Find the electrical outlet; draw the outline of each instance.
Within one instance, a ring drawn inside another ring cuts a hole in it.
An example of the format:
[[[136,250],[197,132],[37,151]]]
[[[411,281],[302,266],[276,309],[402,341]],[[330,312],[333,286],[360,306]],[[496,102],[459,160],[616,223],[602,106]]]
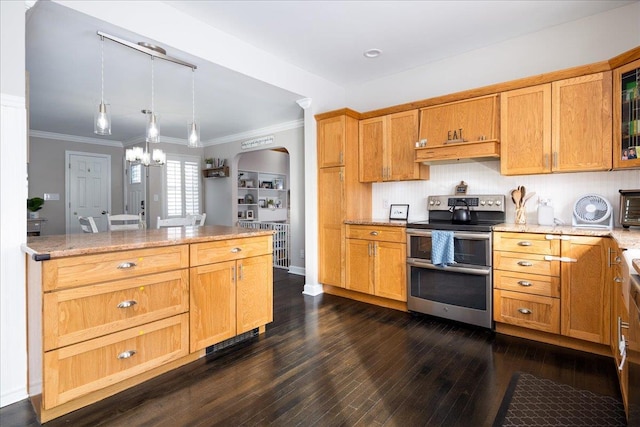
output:
[[[301,249],[300,252],[300,258],[303,259],[304,259],[305,256],[304,249]]]
[[[385,209],[389,209],[389,203],[388,199],[383,199],[383,208]]]

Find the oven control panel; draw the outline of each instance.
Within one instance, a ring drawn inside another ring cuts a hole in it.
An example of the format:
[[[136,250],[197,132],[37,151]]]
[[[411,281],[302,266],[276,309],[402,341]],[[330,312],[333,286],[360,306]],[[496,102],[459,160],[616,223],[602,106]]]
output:
[[[430,211],[446,211],[450,210],[455,206],[464,206],[468,205],[471,210],[482,211],[505,212],[505,195],[476,195],[454,196],[445,195],[443,196],[428,196],[427,203],[427,209]]]

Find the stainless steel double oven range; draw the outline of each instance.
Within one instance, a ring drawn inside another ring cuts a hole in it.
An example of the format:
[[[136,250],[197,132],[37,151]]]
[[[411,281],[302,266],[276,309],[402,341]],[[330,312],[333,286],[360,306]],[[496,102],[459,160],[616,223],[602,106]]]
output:
[[[407,252],[408,310],[427,314],[488,328],[493,327],[492,309],[492,226],[505,221],[505,195],[466,195],[464,196],[429,196],[427,201],[429,216],[427,221],[413,222],[407,223]],[[432,234],[434,230],[453,231],[454,263],[446,266],[437,266],[432,263]],[[467,210],[461,213],[457,210]]]

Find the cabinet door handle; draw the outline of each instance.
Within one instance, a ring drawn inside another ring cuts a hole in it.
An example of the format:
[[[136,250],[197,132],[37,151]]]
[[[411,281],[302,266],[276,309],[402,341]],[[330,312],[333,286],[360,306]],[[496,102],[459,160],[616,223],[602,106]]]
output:
[[[518,242],[518,245],[521,246],[527,247],[532,245],[532,243],[528,241],[522,241]]]
[[[520,265],[518,266],[529,267],[533,265],[531,262],[527,261],[518,261],[518,263],[516,264]]]
[[[517,282],[520,286],[527,287],[533,286],[531,282],[522,280]]]
[[[133,300],[127,300],[123,301],[118,304],[117,303],[117,308],[128,308],[133,306],[137,304],[137,301]]]
[[[618,283],[622,283],[623,281],[624,280],[620,277],[615,277],[614,280],[614,282]]]
[[[121,360],[130,358],[136,354],[136,351],[134,350],[127,350],[129,351],[125,351],[119,354],[118,354],[117,358]]]
[[[378,236],[379,235],[378,231],[372,231],[371,230],[370,235],[374,236]]]
[[[530,309],[524,308],[519,308],[518,311],[519,313],[527,315],[532,314],[532,311]]]
[[[235,270],[235,266],[231,268],[231,282],[235,282],[235,277],[236,275]]]
[[[129,269],[135,267],[136,267],[137,264],[134,262],[124,262],[120,264],[119,264],[117,268],[120,269]]]
[[[242,249],[237,247],[234,248],[230,250],[232,251],[230,252],[234,253],[238,253],[242,251]]]
[[[243,266],[241,263],[238,268],[239,275],[239,279],[237,280],[243,280]]]
[[[374,256],[374,257],[377,256],[377,249],[378,245],[376,241],[374,244],[373,242]]]
[[[571,257],[559,257],[555,256],[545,255],[544,258],[545,261],[551,261],[570,262],[577,262],[577,259],[569,258]]]

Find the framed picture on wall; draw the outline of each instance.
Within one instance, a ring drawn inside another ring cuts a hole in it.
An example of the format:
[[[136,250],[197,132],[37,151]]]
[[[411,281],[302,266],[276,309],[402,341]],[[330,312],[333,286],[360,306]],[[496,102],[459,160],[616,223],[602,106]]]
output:
[[[246,213],[246,219],[254,219],[254,211],[252,210],[247,210]]]
[[[274,179],[273,184],[275,189],[279,190],[283,190],[284,188],[284,179],[282,179],[276,178],[278,179]]]

